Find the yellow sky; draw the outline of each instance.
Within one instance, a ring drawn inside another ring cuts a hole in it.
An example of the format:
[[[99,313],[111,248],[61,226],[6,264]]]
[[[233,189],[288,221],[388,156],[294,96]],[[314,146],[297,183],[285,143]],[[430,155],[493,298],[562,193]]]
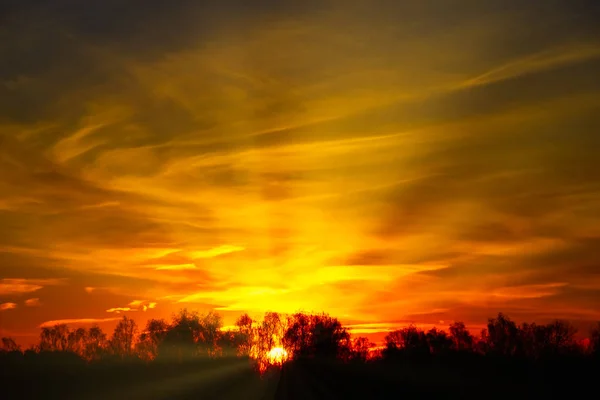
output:
[[[109,324],[124,313],[142,322],[151,317],[166,317],[181,307],[222,312],[228,324],[240,313],[325,311],[364,331],[383,330],[408,322],[445,325],[455,319],[477,326],[500,310],[518,319],[568,318],[583,324],[600,319],[600,279],[596,249],[600,243],[600,169],[596,153],[600,143],[600,46],[594,1],[529,6],[516,1],[395,2],[285,1],[263,1],[251,7],[240,1],[178,3],[105,1],[91,6],[60,0],[54,6],[28,2],[10,9],[0,31],[0,71],[0,334],[21,337],[36,335],[39,325],[53,321]]]

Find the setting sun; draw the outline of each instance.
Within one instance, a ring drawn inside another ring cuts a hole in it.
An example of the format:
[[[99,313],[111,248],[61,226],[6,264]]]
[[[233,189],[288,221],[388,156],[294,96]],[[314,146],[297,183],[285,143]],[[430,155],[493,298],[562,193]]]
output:
[[[280,365],[288,359],[288,354],[286,350],[284,348],[280,347],[273,347],[267,354],[267,359],[270,365]]]

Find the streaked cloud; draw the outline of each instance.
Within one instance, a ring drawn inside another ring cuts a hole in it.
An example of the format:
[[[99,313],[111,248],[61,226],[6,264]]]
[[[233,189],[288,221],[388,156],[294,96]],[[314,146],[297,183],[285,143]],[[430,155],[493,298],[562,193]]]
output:
[[[192,263],[187,263],[185,264],[162,265],[156,265],[155,268],[157,270],[184,270],[197,269],[196,265]]]
[[[192,251],[188,254],[193,258],[210,258],[218,256],[235,252],[243,251],[245,247],[230,245],[223,245],[208,250],[202,251]]]
[[[504,80],[518,78],[525,75],[532,74],[555,68],[559,68],[572,64],[576,64],[588,61],[600,57],[600,46],[596,42],[582,45],[572,45],[546,50],[526,56],[497,67],[473,78],[467,80],[460,85],[460,87],[470,87],[490,84]]]
[[[499,288],[495,290],[492,294],[494,296],[513,299],[539,298],[543,297],[556,295],[560,290],[560,288],[567,286],[567,283],[550,283],[546,284],[528,285],[511,287]]]
[[[68,319],[52,320],[46,321],[39,325],[39,328],[50,327],[62,324],[71,325],[92,325],[100,323],[116,321],[121,318],[74,318],[72,319]]]

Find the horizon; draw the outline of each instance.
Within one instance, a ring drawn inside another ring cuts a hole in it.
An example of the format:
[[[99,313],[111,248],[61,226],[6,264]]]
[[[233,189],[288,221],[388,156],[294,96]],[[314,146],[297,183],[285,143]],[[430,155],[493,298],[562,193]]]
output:
[[[145,332],[148,323],[153,320],[161,320],[169,324],[176,320],[183,311],[202,316],[205,315],[197,310],[182,308],[167,318],[148,318],[144,320],[127,315],[112,318],[108,321],[84,320],[61,320],[47,321],[39,326],[37,335],[15,336],[0,336],[15,340],[16,343],[23,351],[27,349],[37,349],[43,328],[54,328],[60,325],[65,325],[68,329],[73,330],[80,328],[88,329],[94,327],[98,327],[110,337],[111,333],[123,318],[127,318],[135,322],[137,329],[134,340],[139,340],[141,334]],[[437,324],[421,324],[410,321],[399,322],[392,326],[383,328],[382,326],[349,325],[335,317],[323,312],[309,312],[299,311],[291,314],[279,313],[274,313],[284,320],[298,313],[305,315],[327,315],[339,321],[344,329],[349,333],[351,339],[364,338],[371,342],[370,350],[375,350],[385,348],[385,340],[387,335],[395,331],[413,327],[421,331],[426,332],[433,329],[449,333],[449,327],[456,323],[463,323],[463,321],[441,321]],[[477,340],[481,340],[480,335],[488,330],[488,322],[495,319],[499,315],[503,315],[513,321],[519,329],[531,323],[539,325],[551,324],[557,321],[569,324],[574,328],[574,338],[578,344],[589,343],[592,333],[598,330],[599,320],[592,324],[582,326],[563,319],[552,318],[545,321],[521,321],[513,320],[506,314],[500,312],[488,318],[484,323],[473,325],[464,325],[468,332]],[[264,317],[272,312],[268,311],[261,315],[238,314],[238,318],[243,315],[249,316],[252,320],[252,325],[255,329],[260,327]],[[234,324],[228,325],[222,325],[217,329],[221,332],[235,331],[240,328]],[[216,312],[223,322],[222,315]],[[287,322],[282,325],[287,327]]]
[[[600,144],[600,47],[599,2],[584,0],[533,5],[514,0],[437,2],[358,1],[351,5],[337,0],[299,2],[266,0],[250,5],[238,0],[163,3],[155,0],[89,2],[24,0],[0,7],[0,55],[0,96],[0,335],[37,343],[41,325],[59,321],[100,326],[107,332],[125,315],[141,325],[151,318],[169,318],[180,309],[218,312],[228,326],[241,314],[325,312],[372,338],[409,324],[446,329],[453,320],[480,327],[501,310],[518,323],[569,320],[583,336],[600,318],[600,226],[600,164],[596,154]]]

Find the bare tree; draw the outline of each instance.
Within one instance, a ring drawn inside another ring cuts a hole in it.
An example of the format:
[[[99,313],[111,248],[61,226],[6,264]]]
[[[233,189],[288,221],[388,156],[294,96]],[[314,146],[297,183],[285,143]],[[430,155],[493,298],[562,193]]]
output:
[[[158,355],[159,347],[166,336],[169,329],[169,324],[163,319],[150,319],[147,323],[145,329],[140,335],[138,343],[136,345],[136,352],[142,359],[147,361],[155,359]]]
[[[20,352],[21,350],[20,346],[16,343],[14,339],[9,337],[4,337],[0,340],[2,341],[2,346],[0,349],[0,351],[7,352]]]
[[[307,352],[311,345],[310,343],[311,337],[312,323],[309,315],[302,313],[297,313],[292,315],[288,316],[287,323],[287,328],[283,340],[284,345],[288,351],[296,357],[305,355],[304,352]]]
[[[68,342],[67,346],[68,351],[73,352],[83,357],[85,356],[85,350],[87,341],[88,333],[85,328],[79,328],[69,332],[68,337]]]
[[[430,354],[442,354],[446,353],[452,349],[453,345],[453,341],[451,337],[449,337],[447,333],[434,327],[426,333],[426,339],[429,344]]]
[[[402,351],[402,353],[413,355],[421,355],[426,353],[428,354],[430,350],[427,338],[424,332],[413,325],[408,326],[408,327],[398,330],[390,332],[385,338],[386,347],[385,354],[389,356]]]
[[[69,342],[69,334],[70,332],[68,326],[65,324],[58,324],[52,327],[43,327],[40,336],[39,351],[67,351]]]
[[[132,356],[134,352],[134,347],[137,331],[137,325],[134,320],[124,316],[117,325],[110,340],[110,346],[113,354],[123,358]]]
[[[103,354],[106,349],[108,342],[105,334],[100,327],[96,326],[92,326],[88,332],[87,338],[85,346],[84,357],[88,360],[95,360],[101,358]]]
[[[235,324],[237,329],[237,336],[236,340],[238,352],[237,353],[242,356],[249,355],[252,343],[253,337],[253,324],[254,322],[250,316],[246,313],[240,316],[237,320]]]
[[[453,348],[458,351],[469,351],[473,350],[474,338],[466,328],[465,324],[462,322],[454,322],[449,328],[450,336],[453,343]]]
[[[223,325],[221,316],[213,311],[211,311],[201,316],[200,321],[200,328],[199,335],[197,339],[197,342],[200,353],[212,356],[216,355],[218,346],[217,342],[220,335],[220,330]]]
[[[368,338],[364,337],[356,337],[352,342],[352,350],[350,359],[353,361],[364,362],[368,360],[371,350],[375,347],[375,343],[371,342]]]
[[[575,336],[577,332],[577,329],[567,321],[556,320],[551,323],[546,325],[547,337],[547,349],[550,354],[560,354],[571,353],[575,351]]]
[[[519,351],[520,340],[519,330],[515,323],[503,314],[499,313],[497,317],[489,319],[487,333],[487,343],[489,347],[489,351],[495,354],[505,356],[510,356],[517,355]]]

